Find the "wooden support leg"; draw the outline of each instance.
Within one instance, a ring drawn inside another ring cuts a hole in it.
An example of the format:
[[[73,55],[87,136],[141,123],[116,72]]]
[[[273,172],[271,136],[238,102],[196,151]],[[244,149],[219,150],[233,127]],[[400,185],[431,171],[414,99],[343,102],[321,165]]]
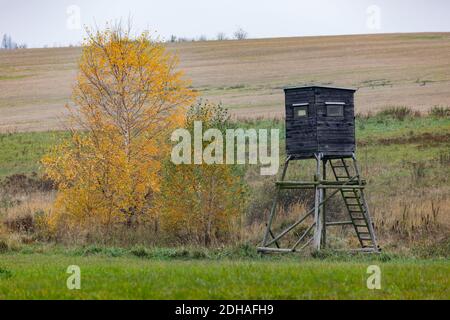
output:
[[[322,248],[325,248],[326,246],[326,203],[325,201],[322,205]],[[323,162],[322,173],[323,180],[326,181],[326,168],[327,160],[324,160]],[[324,188],[325,189],[321,189],[322,193],[321,199],[326,199],[326,189]]]
[[[322,220],[320,212],[320,207],[322,200],[321,198],[322,194],[322,189],[317,186],[316,184],[315,189],[315,201],[314,220],[315,224],[314,239],[313,245],[316,250],[320,250],[321,246],[322,230]],[[317,153],[316,158],[317,165],[316,168],[316,179],[320,179],[321,175],[321,163],[322,155]]]
[[[275,214],[278,201],[279,198],[280,188],[277,188],[276,193],[276,195],[272,205],[266,231],[263,240],[262,246],[265,247],[267,244],[269,240],[269,236],[272,232],[271,233],[271,228],[273,220]],[[290,158],[290,155],[286,160],[284,165],[283,170],[281,177],[281,181],[283,181],[285,177],[289,162]]]

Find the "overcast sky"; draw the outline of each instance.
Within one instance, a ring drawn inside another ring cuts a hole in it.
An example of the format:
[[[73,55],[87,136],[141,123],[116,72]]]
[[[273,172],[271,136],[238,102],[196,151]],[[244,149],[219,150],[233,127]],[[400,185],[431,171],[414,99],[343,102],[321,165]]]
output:
[[[0,0],[0,36],[5,33],[10,34],[15,42],[24,43],[31,47],[77,44],[83,39],[83,26],[103,25],[107,21],[132,17],[135,31],[151,29],[167,40],[172,34],[182,37],[199,37],[201,34],[213,39],[219,31],[231,36],[239,26],[247,31],[251,38],[294,36],[407,32],[450,31],[450,0],[308,0],[182,0],[21,0]]]

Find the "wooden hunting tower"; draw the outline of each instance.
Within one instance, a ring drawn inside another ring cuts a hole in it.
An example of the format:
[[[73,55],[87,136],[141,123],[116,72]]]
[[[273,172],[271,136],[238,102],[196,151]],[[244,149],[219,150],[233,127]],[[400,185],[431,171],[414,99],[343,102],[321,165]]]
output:
[[[364,194],[365,181],[361,179],[355,155],[355,140],[354,89],[337,88],[318,86],[299,87],[285,88],[286,140],[286,152],[287,156],[280,181],[276,181],[277,193],[273,203],[262,245],[258,250],[262,252],[274,251],[279,252],[293,252],[305,247],[313,242],[315,249],[319,250],[326,246],[326,229],[330,226],[352,225],[354,229],[362,251],[379,252],[373,226]],[[280,192],[284,189],[309,189],[315,189],[315,196],[314,207],[309,210],[290,226],[277,232],[273,223],[276,213],[277,204]],[[313,181],[291,181],[285,180],[286,173],[290,160],[316,159],[316,168]],[[343,200],[349,219],[344,221],[329,221],[327,214],[327,201],[336,195],[340,195]],[[299,234],[298,229],[302,229],[300,236],[296,236],[296,241],[288,248],[283,248],[283,241],[288,238],[287,234]],[[312,223],[306,228],[300,228],[301,224],[307,221],[308,217],[312,217]],[[327,164],[331,171],[332,180],[327,180]],[[327,196],[327,190],[331,191]]]

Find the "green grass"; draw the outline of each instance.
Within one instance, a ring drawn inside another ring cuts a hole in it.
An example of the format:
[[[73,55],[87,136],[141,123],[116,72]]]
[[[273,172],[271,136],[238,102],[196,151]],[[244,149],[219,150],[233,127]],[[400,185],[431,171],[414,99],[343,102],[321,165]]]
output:
[[[356,121],[356,136],[358,142],[377,142],[377,140],[389,138],[408,138],[425,134],[450,135],[450,117],[444,118],[423,117],[409,118],[402,121],[394,119],[390,117],[370,117],[372,118],[364,119],[358,118]]]
[[[358,118],[356,122],[356,133],[358,144],[361,146],[368,144],[373,145],[382,146],[390,139],[404,139],[409,143],[414,145],[414,138],[423,136],[427,134],[432,135],[431,140],[435,137],[447,138],[449,141],[450,132],[450,118],[435,118],[431,117],[409,118],[402,121],[386,117],[373,117],[366,119]],[[17,173],[31,174],[33,172],[39,173],[41,169],[39,161],[44,154],[48,151],[50,147],[68,135],[67,132],[35,132],[33,133],[18,133],[0,134],[0,178]],[[281,137],[280,146],[284,150],[284,122],[276,120],[255,120],[236,124],[237,126],[245,128],[279,128]],[[433,141],[429,141],[429,145],[425,145],[425,151],[417,152],[418,155],[440,152],[444,149],[449,147],[450,141],[444,144],[440,143],[440,147],[433,146]],[[415,145],[422,142],[418,140]],[[401,157],[402,154],[395,153]],[[377,154],[379,150],[374,150]],[[431,150],[427,150],[429,146]],[[399,142],[394,141],[394,144]]]
[[[173,260],[145,259],[125,256],[116,258],[99,255],[87,256],[70,256],[59,254],[2,254],[0,262],[0,299],[77,299],[81,298],[98,299],[450,299],[450,264],[446,261],[425,261],[403,260],[388,262],[373,261],[359,262],[343,262],[320,260],[281,259],[225,260]],[[372,264],[379,265],[382,273],[381,290],[369,290],[366,285],[367,277],[367,267]],[[66,282],[69,276],[66,272],[68,265],[78,265],[81,269],[81,290],[67,290]]]
[[[48,151],[50,147],[58,142],[62,138],[68,136],[68,133],[64,132],[31,132],[29,133],[14,133],[0,134],[0,178],[9,175],[20,173],[28,174],[40,171],[40,160],[44,154]]]
[[[377,258],[372,256],[339,258],[333,257],[315,259],[296,256],[259,257],[254,251],[254,247],[239,248],[237,252],[224,250],[214,253],[201,249],[151,249],[143,247],[125,248],[82,247],[45,249],[24,244],[18,252],[8,251],[0,255],[0,299],[76,299],[80,298],[107,299],[282,299],[450,299],[450,265],[448,259],[434,260],[382,256]],[[417,163],[422,164],[426,179],[420,182],[421,188],[448,185],[448,160],[440,160],[440,155],[449,154],[450,119],[427,117],[400,120],[379,116],[368,118],[358,118],[356,126],[358,145],[358,155],[364,176],[368,179],[371,193],[388,192],[392,195],[409,185]],[[42,172],[38,161],[46,151],[68,133],[62,132],[0,134],[0,178],[16,173]],[[380,265],[382,272],[382,290],[368,290],[366,286],[366,267],[372,264]],[[247,128],[279,128],[282,139],[280,143],[282,157],[284,146],[284,121],[256,120],[235,125]],[[67,290],[66,285],[67,275],[66,270],[69,265],[79,265],[82,273],[81,290]],[[443,257],[448,256],[448,249],[444,249]]]

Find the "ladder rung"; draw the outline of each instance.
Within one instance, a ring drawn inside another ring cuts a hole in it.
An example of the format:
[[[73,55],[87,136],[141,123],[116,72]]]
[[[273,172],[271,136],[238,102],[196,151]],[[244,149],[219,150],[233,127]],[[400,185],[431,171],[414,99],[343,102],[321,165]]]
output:
[[[348,206],[353,206],[351,205],[358,206],[360,205],[356,203],[354,204],[353,204],[346,202]],[[357,212],[364,212],[360,210],[360,211]],[[351,208],[351,209],[355,209],[355,208]],[[358,208],[356,208],[356,209],[360,209]]]
[[[356,227],[363,227],[367,228],[369,227],[365,224],[363,225],[359,224],[355,224]]]
[[[345,197],[344,195],[344,199],[359,199],[359,197]]]
[[[359,237],[360,240],[368,241],[369,240],[373,240],[369,237]]]

